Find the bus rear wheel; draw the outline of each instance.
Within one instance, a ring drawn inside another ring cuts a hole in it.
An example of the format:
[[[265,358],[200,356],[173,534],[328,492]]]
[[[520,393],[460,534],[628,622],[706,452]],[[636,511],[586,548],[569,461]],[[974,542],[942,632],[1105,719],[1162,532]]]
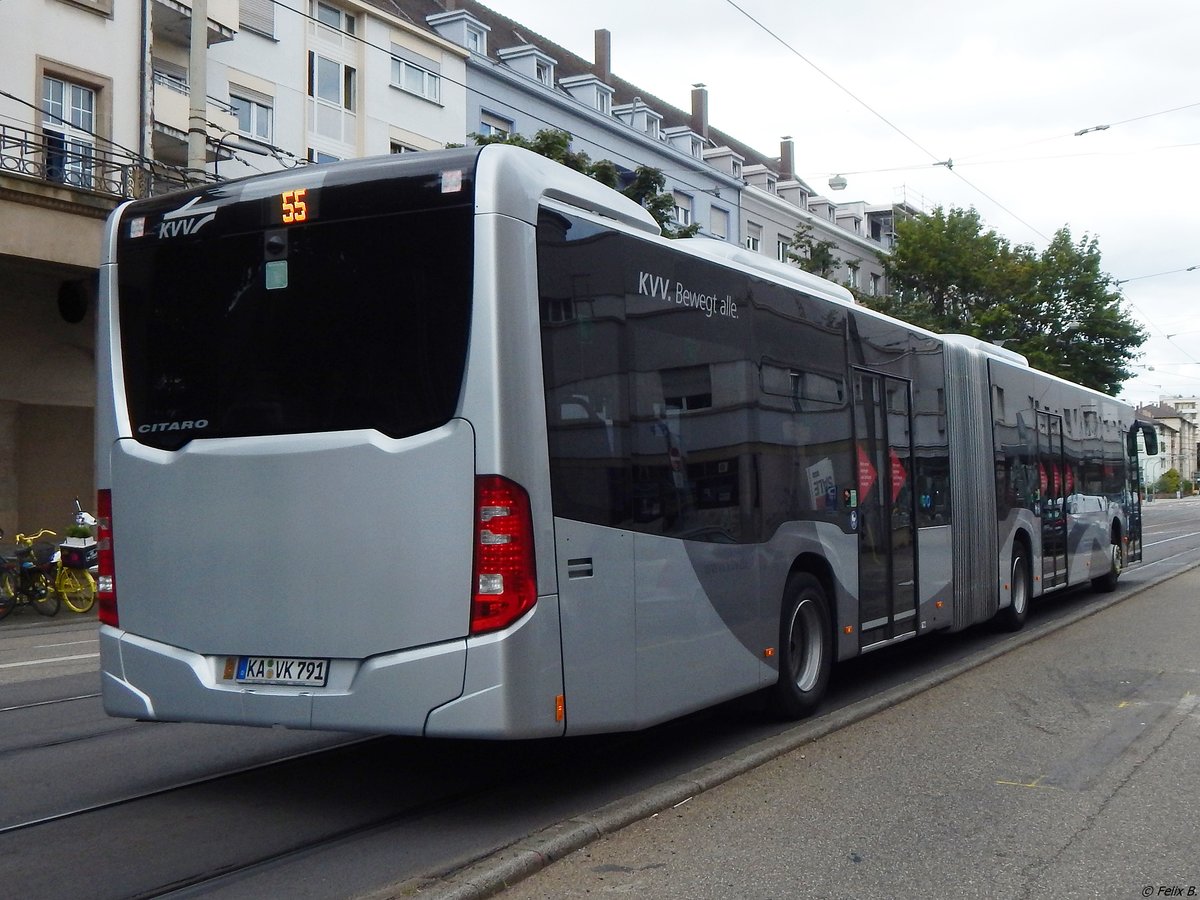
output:
[[[1031,582],[1028,561],[1024,554],[1024,545],[1018,542],[1014,547],[1011,563],[1010,578],[1010,604],[997,613],[994,622],[1000,630],[1016,632],[1022,628],[1028,615]]]
[[[824,590],[819,580],[811,574],[799,572],[788,577],[781,614],[778,680],[774,689],[773,708],[782,718],[797,719],[810,715],[819,704],[829,683],[832,667],[832,646],[829,604]]]

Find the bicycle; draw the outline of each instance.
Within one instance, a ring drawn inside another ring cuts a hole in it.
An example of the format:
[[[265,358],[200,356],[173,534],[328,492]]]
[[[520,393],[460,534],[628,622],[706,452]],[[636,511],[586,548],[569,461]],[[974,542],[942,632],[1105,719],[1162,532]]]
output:
[[[87,613],[94,606],[96,592],[96,582],[89,569],[96,563],[96,542],[91,532],[96,520],[84,511],[77,497],[75,501],[75,525],[68,530],[68,537],[60,544],[54,559],[56,566],[54,589],[71,611],[78,613]]]
[[[89,569],[90,564],[87,559],[86,548],[73,546],[62,545],[58,556],[56,573],[54,583],[54,590],[70,610],[77,613],[86,613],[94,606],[96,593],[96,583]]]
[[[20,605],[31,605],[39,613],[46,616],[55,616],[60,609],[61,599],[49,574],[52,566],[53,548],[47,545],[35,545],[36,541],[46,536],[55,536],[55,532],[43,529],[36,534],[32,535],[17,534],[15,538],[15,555],[11,558],[0,557],[0,620],[5,617]],[[0,539],[5,534],[0,528]]]

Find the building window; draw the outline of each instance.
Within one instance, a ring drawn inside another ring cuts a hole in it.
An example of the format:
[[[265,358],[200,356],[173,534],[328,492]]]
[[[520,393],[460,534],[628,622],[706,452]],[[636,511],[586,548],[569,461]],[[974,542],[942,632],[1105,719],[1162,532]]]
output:
[[[440,75],[407,61],[393,57],[391,78],[393,85],[407,92],[412,93],[434,102],[440,102]]]
[[[870,277],[869,290],[871,296],[880,296],[881,294],[882,276],[877,273],[872,273]]]
[[[777,241],[777,250],[776,257],[779,262],[789,262],[790,240],[782,236],[778,236]]]
[[[389,152],[392,154],[400,154],[420,152],[419,148],[404,144],[394,140],[390,142],[390,148]]]
[[[740,178],[742,175],[742,163],[737,160],[732,160],[732,173],[734,177]]]
[[[703,146],[701,139],[693,137],[690,141],[690,155],[698,159],[702,158]]]
[[[769,193],[776,194],[777,192],[777,179],[768,176],[766,183],[766,189]]]
[[[503,118],[487,112],[481,112],[481,119],[478,133],[482,136],[489,137],[506,138],[513,133],[513,122]]]
[[[709,365],[700,365],[685,367],[664,369],[660,371],[665,406],[668,411],[682,412],[710,408],[713,404],[711,371]]]
[[[595,97],[595,105],[597,110],[604,115],[610,115],[612,98],[610,94],[602,90],[597,90]]]
[[[681,226],[689,226],[692,222],[692,197],[675,191],[674,196],[674,210],[673,214],[675,223]]]
[[[756,252],[760,252],[761,248],[761,226],[753,223],[747,223],[747,234],[745,240],[745,247],[750,250]]]
[[[710,232],[713,237],[722,240],[727,240],[729,233],[729,211],[714,207],[710,211]]]
[[[857,290],[859,286],[859,264],[847,263],[847,286],[853,290]]]
[[[484,41],[484,33],[478,29],[468,27],[466,30],[466,45],[468,49],[476,53],[482,54],[486,54],[486,47]]]
[[[241,27],[270,37],[274,36],[274,16],[275,4],[270,0],[239,0],[239,22]]]
[[[309,96],[314,98],[322,105],[354,111],[355,103],[356,70],[352,67],[324,57],[310,50],[309,57],[310,62],[308,92]]]
[[[63,1],[98,14],[106,16],[111,18],[113,14],[113,0],[65,0]]]
[[[46,179],[91,189],[95,151],[95,136],[96,92],[92,88],[47,75],[43,79],[43,95],[44,131],[46,138]]]
[[[318,163],[318,164],[335,162],[339,161],[341,157],[321,151],[315,149],[310,147],[307,152],[307,158],[310,163]]]
[[[314,2],[312,16],[320,23],[334,29],[351,35],[355,34],[355,20],[354,16],[332,5],[321,2]]]
[[[544,62],[538,61],[535,68],[537,80],[544,85],[551,86],[552,82],[552,70],[550,66]]]
[[[237,94],[231,87],[230,96],[230,105],[238,120],[238,130],[241,134],[270,143],[272,139],[272,129],[273,109],[269,102],[264,102],[265,98],[261,99]]]

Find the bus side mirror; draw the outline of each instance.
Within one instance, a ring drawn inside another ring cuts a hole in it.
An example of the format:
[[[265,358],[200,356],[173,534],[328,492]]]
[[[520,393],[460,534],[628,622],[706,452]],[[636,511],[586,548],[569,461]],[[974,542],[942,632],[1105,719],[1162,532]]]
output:
[[[1159,450],[1156,430],[1151,426],[1144,426],[1142,427],[1147,455],[1157,455]]]
[[[1159,451],[1156,429],[1151,425],[1141,424],[1129,431],[1127,435],[1128,453],[1131,458],[1137,454],[1137,437],[1139,432],[1143,435],[1146,456],[1152,456],[1157,455]]]

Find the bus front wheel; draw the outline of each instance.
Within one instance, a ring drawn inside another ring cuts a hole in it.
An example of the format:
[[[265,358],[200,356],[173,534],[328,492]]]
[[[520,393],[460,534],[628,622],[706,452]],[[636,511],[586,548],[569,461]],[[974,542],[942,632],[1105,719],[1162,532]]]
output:
[[[775,711],[785,718],[794,719],[805,717],[813,712],[821,701],[829,682],[832,668],[832,644],[829,603],[820,581],[809,573],[797,572],[788,577],[781,614],[778,680],[774,688],[773,704]]]
[[[1115,590],[1121,573],[1124,567],[1124,554],[1123,543],[1119,534],[1114,532],[1110,540],[1109,563],[1108,571],[1102,576],[1092,579],[1093,588],[1097,591],[1104,592],[1111,592]]]

